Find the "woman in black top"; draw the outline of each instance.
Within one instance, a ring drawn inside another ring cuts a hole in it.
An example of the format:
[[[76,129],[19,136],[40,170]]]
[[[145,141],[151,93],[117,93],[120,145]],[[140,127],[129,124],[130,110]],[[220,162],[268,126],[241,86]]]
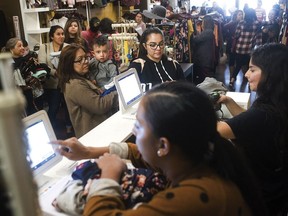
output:
[[[165,44],[164,41],[164,37],[162,31],[156,27],[152,27],[145,30],[142,35],[140,40],[140,44],[139,57],[130,63],[129,68],[134,68],[137,70],[141,83],[151,83],[153,87],[156,84],[162,83],[168,81],[184,79],[183,71],[181,67],[178,62],[172,59],[167,57],[164,53]]]
[[[221,135],[228,139],[233,139],[237,148],[244,152],[258,180],[260,186],[267,206],[271,215],[287,215],[288,209],[288,127],[288,78],[287,74],[288,68],[288,47],[282,44],[266,44],[258,48],[252,53],[248,71],[244,74],[248,80],[251,91],[256,91],[257,97],[255,101],[248,110],[244,110],[236,104],[234,100],[227,96],[222,95],[219,101],[225,104],[234,117],[224,122],[218,122],[218,130]]]

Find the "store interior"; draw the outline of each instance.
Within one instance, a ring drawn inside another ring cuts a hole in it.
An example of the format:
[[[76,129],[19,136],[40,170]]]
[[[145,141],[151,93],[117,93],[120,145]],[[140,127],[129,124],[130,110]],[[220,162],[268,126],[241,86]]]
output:
[[[149,0],[145,0],[140,2],[134,1],[127,3],[119,1],[109,1],[104,5],[93,4],[89,0],[76,2],[74,5],[69,6],[61,1],[53,1],[55,5],[49,5],[45,4],[37,6],[40,10],[34,9],[35,14],[39,10],[37,17],[34,15],[35,19],[39,19],[39,21],[35,20],[31,25],[37,24],[36,29],[41,28],[49,28],[50,24],[49,22],[53,17],[57,11],[69,14],[74,13],[80,14],[83,20],[83,26],[85,31],[85,27],[89,28],[88,23],[90,18],[95,16],[101,19],[108,16],[105,15],[109,14],[109,18],[115,22],[121,22],[125,21],[122,16],[127,12],[133,12],[134,9],[142,11],[147,9],[150,10],[155,4],[159,4],[161,3]],[[1,21],[5,34],[1,40],[1,47],[4,47],[4,40],[8,37],[18,36],[22,38],[27,38],[27,26],[29,30],[30,23],[25,21],[27,14],[32,15],[31,6],[24,0],[12,0],[10,1],[1,1],[0,3]],[[211,0],[206,1],[202,0],[190,1],[178,1],[165,1],[174,9],[175,13],[180,12],[180,7],[185,7],[187,12],[189,12],[192,6],[200,7],[205,5],[206,8],[212,7],[213,1]],[[257,0],[252,1],[242,0],[236,0],[234,1],[216,1],[221,8],[225,11],[226,16],[230,16],[230,11],[236,8],[243,9],[244,5],[247,4],[254,9],[257,4]],[[274,4],[280,3],[277,0],[269,1],[271,0],[263,0],[262,6],[268,11]],[[41,39],[45,42],[45,32]],[[285,4],[285,1],[281,1],[280,4]],[[25,23],[25,28],[23,24],[23,23]],[[34,44],[30,46],[36,45]]]
[[[48,34],[52,20],[60,16],[71,17],[79,17],[83,30],[89,29],[89,20],[93,17],[103,18],[108,17],[114,22],[113,28],[120,34],[120,38],[114,35],[110,38],[121,51],[121,62],[128,64],[131,59],[129,56],[135,47],[138,49],[139,43],[136,32],[131,28],[133,19],[126,19],[130,14],[134,14],[139,11],[150,10],[156,5],[160,5],[160,1],[148,0],[128,1],[116,0],[98,3],[98,5],[91,0],[77,1],[70,5],[65,1],[39,1],[37,6],[37,1],[15,0],[2,0],[0,3],[0,24],[1,28],[0,47],[3,47],[8,39],[12,37],[16,37],[26,39],[31,50],[35,50],[40,44],[48,42]],[[0,214],[10,216],[10,215],[29,216],[39,215],[40,208],[38,202],[35,198],[37,195],[33,181],[31,172],[25,163],[26,159],[21,152],[22,138],[17,135],[21,133],[22,127],[19,121],[24,104],[23,99],[13,92],[13,95],[5,95],[11,86],[3,86],[4,81],[13,78],[5,75],[3,71],[9,69],[7,57],[3,56],[0,59],[0,128],[0,184],[5,186],[0,188],[0,192],[6,195],[1,197]],[[189,34],[187,31],[184,48],[178,46],[179,41],[174,38],[168,38],[167,43],[167,50],[166,54],[181,63],[186,63],[193,64],[193,56],[191,56],[190,44],[187,38]],[[224,41],[219,47],[219,59],[215,74],[215,78],[228,86],[230,79],[229,65],[227,65],[225,51],[225,45]],[[181,9],[186,8],[186,12],[190,14],[191,6],[211,8],[214,0],[167,0],[166,3],[173,7],[175,13],[180,12]],[[226,17],[230,17],[235,8],[243,9],[245,4],[249,4],[250,7],[255,8],[257,4],[257,0],[230,0],[222,1],[218,0],[218,5],[224,10]],[[57,116],[58,123],[57,128],[54,128],[57,139],[64,139],[68,138],[66,133],[64,111],[62,106]],[[256,95],[250,91],[248,84],[242,71],[238,75],[235,85],[235,92],[251,93],[251,100],[255,99]],[[267,12],[276,4],[280,4],[281,8],[287,11],[288,0],[262,0],[263,6]],[[163,27],[163,31],[171,27],[168,25]],[[7,179],[14,179],[8,184]],[[175,29],[175,23],[170,26]],[[7,145],[7,143],[12,143],[17,145]],[[184,18],[181,22],[188,22]],[[20,183],[24,187],[18,187]],[[18,158],[18,160],[11,160],[14,158]],[[195,18],[193,22],[197,22]],[[7,189],[10,194],[7,194]]]

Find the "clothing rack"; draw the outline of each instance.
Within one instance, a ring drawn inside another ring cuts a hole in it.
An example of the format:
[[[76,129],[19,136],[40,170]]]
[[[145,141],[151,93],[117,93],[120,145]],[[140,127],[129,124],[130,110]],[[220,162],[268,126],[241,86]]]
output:
[[[69,11],[74,12],[72,11],[77,11],[77,8],[68,8],[66,9],[55,9],[55,12],[71,12]]]
[[[88,24],[89,23],[91,11],[90,10],[90,8],[87,0],[85,3],[86,19]],[[58,12],[65,12],[63,13],[70,12],[74,12],[78,10],[77,8],[59,8],[61,9],[56,9],[53,11]]]
[[[141,10],[139,9],[126,9],[128,10],[123,10],[121,11],[128,12],[139,12]]]

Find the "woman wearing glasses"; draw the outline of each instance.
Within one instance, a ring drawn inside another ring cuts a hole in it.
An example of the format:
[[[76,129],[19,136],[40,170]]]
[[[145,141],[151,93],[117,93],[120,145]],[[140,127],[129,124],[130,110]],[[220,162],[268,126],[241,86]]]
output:
[[[169,58],[164,54],[164,50],[165,46],[163,33],[158,27],[152,27],[145,30],[141,36],[140,43],[139,58],[135,59],[129,66],[129,68],[136,68],[140,79],[141,83],[152,83],[152,85],[174,80],[184,79],[183,71],[180,65],[176,61]]]
[[[58,69],[59,75],[59,85],[64,94],[65,99],[76,137],[80,137],[92,129],[110,116],[118,107],[118,96],[116,90],[104,96],[101,96],[101,90],[89,80],[88,75],[89,70],[87,54],[83,46],[76,44],[71,44],[63,49],[60,56]]]

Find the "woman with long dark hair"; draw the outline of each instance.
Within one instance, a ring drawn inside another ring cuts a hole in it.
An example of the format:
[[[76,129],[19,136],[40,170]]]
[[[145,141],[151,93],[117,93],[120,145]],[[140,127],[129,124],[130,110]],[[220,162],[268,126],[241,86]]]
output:
[[[244,74],[246,70],[247,71],[249,63],[250,55],[253,49],[258,46],[262,44],[262,35],[261,26],[259,22],[257,20],[256,14],[254,9],[250,8],[248,8],[245,12],[244,20],[239,23],[236,28],[235,34],[236,46],[235,50],[236,54],[235,61],[236,59],[236,66],[229,83],[229,90],[233,91],[235,90],[234,85],[238,74],[241,69],[241,67]]]
[[[78,19],[72,18],[67,21],[64,28],[64,33],[65,37],[64,42],[68,44],[74,43],[82,45],[86,50],[87,53],[89,50],[88,44],[86,40],[83,37],[82,39],[81,33],[82,29],[80,23]]]
[[[287,215],[288,209],[288,114],[288,78],[287,74],[288,70],[288,47],[281,44],[266,44],[258,48],[252,53],[249,65],[249,69],[245,75],[248,80],[251,90],[257,92],[257,98],[249,109],[245,111],[236,104],[234,100],[227,96],[222,95],[219,101],[225,104],[234,117],[224,122],[218,123],[218,130],[223,137],[233,140],[238,148],[244,152],[252,168],[255,173],[261,187],[264,198],[271,215],[285,215],[277,213],[281,212]]]
[[[150,27],[145,30],[142,35],[140,41],[139,53],[139,57],[130,63],[129,68],[134,68],[137,70],[141,83],[152,83],[152,85],[158,84],[167,81],[177,80],[184,79],[183,71],[181,67],[178,62],[167,57],[164,53],[165,44],[164,37],[162,32],[159,28],[155,27]]]
[[[224,25],[224,29],[226,41],[227,42],[226,49],[226,54],[228,58],[229,69],[230,73],[230,81],[232,77],[235,67],[235,58],[236,52],[235,54],[236,45],[236,41],[235,34],[236,28],[239,22],[243,20],[244,14],[242,10],[236,10],[233,14],[231,19],[228,23]]]
[[[44,86],[44,93],[45,99],[48,105],[48,115],[53,127],[57,126],[56,125],[56,117],[60,107],[61,99],[61,92],[58,86],[58,77],[57,70],[60,52],[64,46],[69,45],[64,42],[64,30],[60,25],[51,26],[49,33],[49,40],[50,42],[40,45],[38,56],[38,60],[40,63],[44,63],[48,65],[51,70],[49,78],[45,81]]]
[[[114,143],[102,148],[82,146],[75,138],[56,142],[67,147],[71,150],[59,152],[70,159],[98,158],[97,162],[102,171],[100,179],[94,179],[89,189],[84,215],[88,216],[97,215],[157,215],[161,216],[174,215],[180,216],[195,215],[266,215],[251,172],[245,164],[243,159],[230,142],[221,137],[217,131],[217,118],[212,104],[207,95],[191,83],[178,81],[179,82],[166,82],[156,86],[147,92],[142,99],[139,105],[133,133],[136,137],[136,145],[131,143]],[[157,193],[150,202],[138,205],[132,209],[125,209],[123,202],[120,197],[121,192],[118,181],[126,168],[125,163],[121,158],[130,159],[135,167],[149,166],[162,171],[171,182],[164,191]]]

